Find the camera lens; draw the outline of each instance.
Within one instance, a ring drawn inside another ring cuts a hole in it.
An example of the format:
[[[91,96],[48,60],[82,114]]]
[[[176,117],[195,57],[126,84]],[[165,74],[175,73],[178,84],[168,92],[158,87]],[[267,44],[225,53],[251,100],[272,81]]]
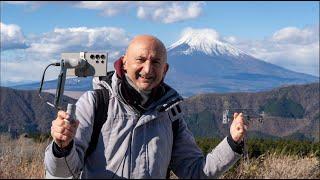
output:
[[[90,56],[91,59],[94,59],[95,57],[92,53]]]
[[[102,54],[101,57],[101,59],[105,59],[105,55]]]
[[[100,59],[100,55],[98,54],[94,57],[96,57],[96,59]]]

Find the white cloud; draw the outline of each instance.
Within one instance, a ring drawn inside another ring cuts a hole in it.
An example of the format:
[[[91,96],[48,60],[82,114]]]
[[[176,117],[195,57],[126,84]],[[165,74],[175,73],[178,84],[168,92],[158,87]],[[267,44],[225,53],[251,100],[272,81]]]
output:
[[[257,58],[286,68],[295,71],[314,75],[319,76],[319,25],[315,26],[311,26],[300,29],[296,27],[286,27],[279,30],[274,33],[270,36],[262,40],[246,40],[234,38],[235,41],[232,44]],[[230,44],[233,41],[229,39]],[[225,38],[226,41],[229,38]]]
[[[38,9],[43,5],[51,3],[60,3],[58,2],[42,1],[4,1],[4,3],[18,5],[22,5],[30,9],[24,9],[28,12],[32,12]],[[70,4],[68,1],[67,3]],[[65,3],[67,2],[63,2]]]
[[[108,1],[80,1],[79,3],[75,5],[77,7],[89,9],[102,9],[106,6],[112,4],[112,2]]]
[[[168,3],[169,2],[163,1],[140,1],[136,2],[138,5],[143,6],[148,6],[153,7],[151,6],[156,7],[161,6]]]
[[[122,1],[81,1],[73,5],[76,6],[74,7],[89,9],[100,10],[103,12],[99,13],[104,16],[113,16],[117,15],[122,12],[125,12],[125,9],[127,9],[131,6],[132,2]]]
[[[302,29],[299,29],[295,27],[286,27],[276,32],[272,35],[271,40],[277,43],[288,43],[305,44],[309,44],[313,42],[318,39],[319,39],[319,29],[310,27]]]
[[[101,14],[101,15],[106,16],[114,16],[118,14],[119,12],[120,11],[114,8],[105,8]]]
[[[1,22],[0,21],[1,37],[1,50],[18,49],[28,48],[27,47],[27,46],[25,38],[19,26],[14,24],[5,24]]]
[[[29,11],[33,11],[36,10],[42,6],[46,4],[52,4],[69,5],[78,8],[90,9],[97,10],[102,10],[102,15],[111,16],[118,14],[122,9],[123,11],[123,7],[127,6],[127,2],[123,1],[119,2],[115,1],[5,1],[5,3],[10,4],[19,5],[23,5],[30,8]]]
[[[38,37],[34,38],[33,42],[30,44],[30,48],[27,49],[28,51],[40,54],[51,55],[57,54],[62,52],[66,52],[91,51],[103,51],[107,50],[112,51],[119,51],[119,49],[126,47],[129,42],[129,37],[123,29],[110,27],[91,28],[83,27],[79,27],[75,28],[67,28],[63,29],[61,28],[57,28],[52,32],[46,33]]]
[[[2,1],[8,4],[12,4],[21,5],[29,4],[31,2],[25,1]]]
[[[61,53],[68,52],[93,51],[96,52],[100,51],[107,52],[109,58],[108,67],[109,71],[113,69],[113,62],[122,55],[129,42],[130,38],[128,34],[122,28],[106,27],[89,28],[85,27],[74,27],[72,28],[56,28],[52,31],[40,35],[27,37],[27,39],[30,45],[28,48],[21,50],[12,50],[1,53],[1,82],[12,81],[10,82],[27,81],[39,81],[45,66],[52,62],[56,62],[59,61]],[[46,76],[46,79],[52,79],[56,78],[60,68],[52,68],[55,70],[50,70]]]
[[[234,44],[238,42],[238,38],[234,36],[227,36],[229,37],[224,37],[223,40],[231,44]]]
[[[5,57],[1,59],[1,80],[3,84],[7,81],[12,82],[21,82],[19,83],[34,81],[40,81],[41,79],[44,68],[51,62],[46,60],[48,59],[43,59],[42,61],[31,59],[26,59],[23,56],[19,58],[15,56],[15,59],[9,59]],[[56,68],[51,68],[47,71],[45,80],[56,79],[60,69],[58,67]]]
[[[202,10],[201,6],[204,2],[190,2],[186,3],[178,2],[169,2],[155,1],[137,2],[119,1],[121,2],[115,1],[92,1],[94,2],[88,1],[82,1],[75,5],[76,7],[90,9],[102,10],[102,15],[107,16],[114,16],[127,11],[132,8],[137,8],[137,16],[138,18],[150,20],[165,23],[172,23],[196,18],[200,15]]]
[[[156,7],[139,6],[137,13],[137,17],[143,19],[148,19],[159,22],[166,23],[172,23],[196,18],[200,16],[202,11],[201,6],[204,2],[193,2],[189,3],[186,5],[182,3],[173,2],[175,3],[171,3],[164,6],[161,5],[160,7],[154,6]]]
[[[73,2],[69,1],[65,2],[40,2],[34,1],[32,2],[24,1],[22,2],[5,2],[12,4],[30,6],[30,10],[34,10],[40,7],[44,4],[51,3],[57,4],[70,5],[77,8],[90,9],[100,11],[100,15],[105,16],[113,16],[125,13],[128,13],[130,9],[135,9],[138,18],[143,19],[164,23],[173,23],[187,20],[196,18],[200,16],[202,12],[202,6],[205,2],[186,2],[154,1],[141,1],[137,2],[125,1],[77,1]]]
[[[82,1],[78,2],[75,6],[77,7],[89,9],[103,9],[107,7],[111,7],[124,6],[128,5],[131,2],[125,1]]]
[[[184,29],[181,34],[181,37],[190,37],[195,36],[199,36],[203,37],[199,39],[208,39],[209,41],[213,41],[221,39],[219,34],[216,30],[208,28],[196,29],[189,27],[188,27]]]

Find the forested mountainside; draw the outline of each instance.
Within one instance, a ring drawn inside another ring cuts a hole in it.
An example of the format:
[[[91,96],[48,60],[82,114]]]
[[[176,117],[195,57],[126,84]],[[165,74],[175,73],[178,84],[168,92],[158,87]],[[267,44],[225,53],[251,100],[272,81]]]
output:
[[[185,107],[184,115],[189,127],[196,137],[224,137],[228,132],[228,125],[222,124],[222,117],[223,111],[227,108],[251,108],[256,110],[265,114],[262,123],[256,120],[250,121],[249,133],[249,137],[272,138],[282,138],[303,139],[319,141],[319,123],[320,119],[319,108],[319,83],[314,83],[303,85],[295,85],[274,89],[270,91],[254,93],[222,93],[201,94],[185,99],[182,105]],[[31,90],[17,90],[1,87],[0,90],[1,96],[0,105],[1,103],[0,116],[0,132],[15,132],[19,134],[24,132],[31,133],[47,133],[50,131],[51,121],[55,118],[57,110],[49,106],[46,102],[53,102],[54,98],[54,94],[44,93],[40,99],[37,91]],[[64,107],[67,103],[75,103],[77,100],[64,96]]]

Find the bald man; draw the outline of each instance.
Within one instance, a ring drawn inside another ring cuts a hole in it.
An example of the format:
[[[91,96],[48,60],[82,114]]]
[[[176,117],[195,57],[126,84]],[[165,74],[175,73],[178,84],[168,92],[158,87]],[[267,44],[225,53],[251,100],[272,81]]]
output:
[[[51,133],[53,140],[48,146],[45,153],[45,160],[46,178],[58,178],[62,177],[83,178],[166,178],[170,168],[179,178],[216,178],[231,167],[241,156],[243,144],[241,143],[246,130],[242,114],[235,114],[235,118],[230,128],[230,135],[223,139],[221,143],[205,157],[198,146],[183,117],[183,110],[180,104],[183,99],[178,93],[164,82],[164,78],[169,68],[166,49],[163,43],[155,37],[148,35],[138,35],[131,41],[124,56],[115,62],[115,72],[108,73],[108,77],[93,79],[95,90],[87,92],[80,97],[76,104],[76,119],[75,123],[69,123],[69,115],[63,111],[59,111],[56,119],[52,122]],[[102,102],[107,101],[108,106],[104,107]],[[102,97],[97,92],[105,92]],[[99,122],[101,126],[97,128]]]

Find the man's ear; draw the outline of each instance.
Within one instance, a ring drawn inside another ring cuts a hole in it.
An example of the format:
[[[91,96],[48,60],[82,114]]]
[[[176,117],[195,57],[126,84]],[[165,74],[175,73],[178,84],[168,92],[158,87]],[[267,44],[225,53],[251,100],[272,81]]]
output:
[[[127,58],[125,54],[122,59],[123,69],[126,70],[127,68],[126,66],[127,62]]]
[[[164,72],[164,77],[169,69],[169,64],[167,63],[166,62]]]

